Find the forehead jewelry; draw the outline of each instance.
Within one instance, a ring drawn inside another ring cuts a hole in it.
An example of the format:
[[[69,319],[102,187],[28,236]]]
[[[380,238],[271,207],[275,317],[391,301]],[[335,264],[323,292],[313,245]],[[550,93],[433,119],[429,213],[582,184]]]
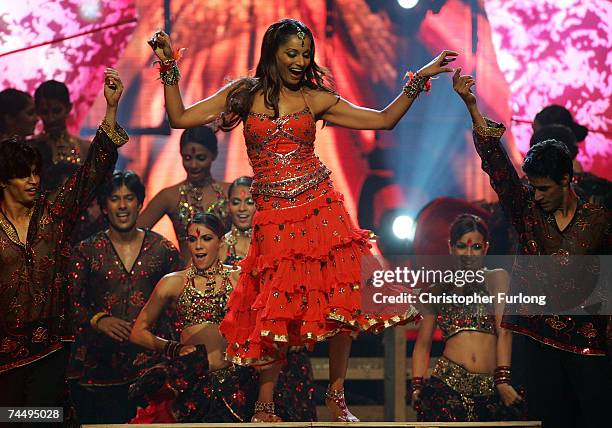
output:
[[[298,27],[297,37],[301,40],[302,44],[302,47],[304,47],[304,40],[306,36],[306,34],[302,29]]]

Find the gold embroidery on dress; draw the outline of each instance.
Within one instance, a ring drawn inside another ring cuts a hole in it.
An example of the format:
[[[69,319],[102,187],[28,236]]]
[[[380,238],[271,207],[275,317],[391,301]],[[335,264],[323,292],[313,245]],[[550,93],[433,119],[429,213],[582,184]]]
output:
[[[227,217],[227,199],[224,194],[223,188],[217,183],[213,181],[210,185],[213,190],[216,194],[217,199],[206,208],[202,205],[203,195],[203,189],[208,186],[201,187],[195,186],[188,182],[186,185],[180,185],[179,190],[178,218],[185,228],[196,213],[201,212],[212,213],[223,219]]]
[[[219,271],[222,278],[222,282],[221,289],[217,290],[213,289],[203,291],[195,287],[194,279],[196,275],[193,270],[189,269],[186,280],[186,284],[181,294],[177,300],[177,312],[184,328],[199,324],[220,324],[226,313],[226,305],[230,294],[233,289],[229,276],[233,269],[224,267]]]

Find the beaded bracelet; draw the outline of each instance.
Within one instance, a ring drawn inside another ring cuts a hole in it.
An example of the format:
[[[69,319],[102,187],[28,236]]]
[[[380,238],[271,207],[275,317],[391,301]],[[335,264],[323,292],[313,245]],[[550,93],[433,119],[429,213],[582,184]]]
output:
[[[179,69],[177,63],[181,58],[186,48],[182,48],[177,51],[173,52],[172,58],[163,60],[159,60],[155,62],[159,67],[160,79],[164,85],[172,86],[177,85],[181,77]]]
[[[421,76],[417,73],[407,72],[404,78],[409,78],[408,82],[404,85],[402,90],[404,94],[410,98],[416,98],[423,91],[429,92],[431,89],[431,82],[429,77],[425,77]]]
[[[180,71],[176,62],[176,60],[169,60],[171,62],[166,66],[160,65],[160,79],[164,85],[171,86],[177,85],[181,78]]]

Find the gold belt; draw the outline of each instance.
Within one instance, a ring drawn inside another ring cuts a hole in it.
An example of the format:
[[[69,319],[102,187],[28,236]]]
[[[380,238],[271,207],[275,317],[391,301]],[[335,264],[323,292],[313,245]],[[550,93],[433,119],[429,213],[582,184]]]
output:
[[[444,357],[440,357],[437,362],[431,376],[435,376],[461,395],[480,396],[495,394],[496,389],[492,375],[479,373],[474,373],[470,372],[463,367]]]
[[[462,403],[466,411],[467,421],[477,421],[476,417],[474,397],[491,395],[495,394],[496,389],[492,375],[470,372],[463,367],[444,357],[440,357],[437,362],[431,376],[439,379],[460,395]]]
[[[274,182],[269,182],[263,183],[259,181],[255,181],[251,187],[252,194],[259,194],[284,198],[292,198],[313,187],[328,178],[331,173],[331,171],[324,166],[320,166],[317,170],[311,173],[300,176]],[[298,185],[289,189],[282,189],[294,185]]]

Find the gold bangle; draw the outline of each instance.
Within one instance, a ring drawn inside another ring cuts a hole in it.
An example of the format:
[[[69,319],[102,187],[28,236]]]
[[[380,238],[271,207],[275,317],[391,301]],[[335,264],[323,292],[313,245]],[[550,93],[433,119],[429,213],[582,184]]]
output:
[[[102,318],[110,316],[111,315],[104,311],[103,311],[96,313],[90,320],[90,324],[93,329],[98,330],[98,323]]]

